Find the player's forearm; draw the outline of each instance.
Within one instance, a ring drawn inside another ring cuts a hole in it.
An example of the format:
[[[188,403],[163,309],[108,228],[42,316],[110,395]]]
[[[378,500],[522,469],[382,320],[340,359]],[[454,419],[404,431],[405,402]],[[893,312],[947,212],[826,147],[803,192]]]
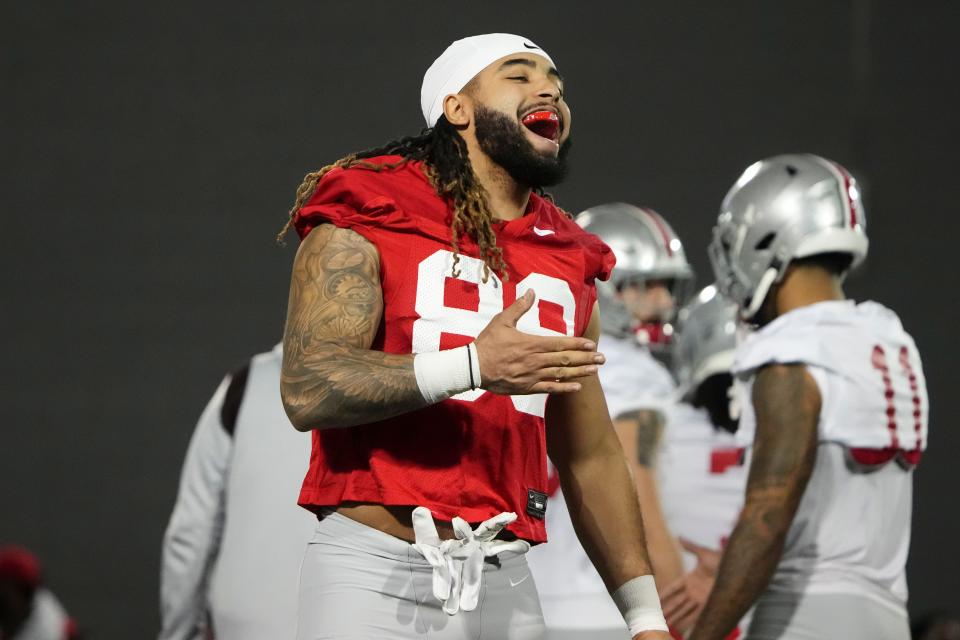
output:
[[[775,501],[746,505],[725,549],[713,590],[689,640],[720,640],[732,631],[767,586],[778,564],[793,514]]]
[[[414,370],[414,355],[392,354],[354,347],[341,341],[317,341],[308,352],[301,350],[297,357],[285,358],[281,379],[281,394],[286,411],[293,425],[299,430],[347,427],[379,421],[424,407],[427,403],[418,386]]]
[[[200,637],[209,579],[219,547],[219,539],[222,534],[223,513],[221,508],[215,523],[194,523],[193,527],[181,522],[173,521],[164,538],[160,585],[160,601],[161,629],[157,640],[186,640]]]
[[[653,567],[657,585],[663,587],[682,575],[682,559],[679,547],[666,522],[659,497],[656,476],[656,467],[664,426],[664,419],[659,411],[647,409],[628,412],[619,416],[614,423],[628,460],[632,463],[646,537],[647,548]]]
[[[163,539],[160,582],[161,630],[158,640],[183,640],[200,636],[198,626],[202,619],[209,577],[218,554],[225,514],[225,486],[233,450],[233,440],[225,431],[220,419],[223,401],[230,381],[227,377],[209,402],[194,431],[184,463],[176,503]]]
[[[767,585],[780,559],[786,537],[813,470],[816,458],[818,423],[821,399],[815,381],[801,365],[770,365],[760,369],[753,387],[752,400],[758,420],[744,508],[723,556],[714,588],[691,637],[695,640],[721,639],[730,632]]]
[[[638,576],[652,574],[652,569],[645,545],[644,531],[634,482],[618,442],[613,436],[610,442],[589,457],[571,463],[568,468],[559,470],[563,490],[574,527],[583,546],[608,589],[612,592],[629,580]]]
[[[682,555],[676,539],[668,527],[659,497],[655,470],[641,465],[634,470],[646,541],[647,550],[654,570],[654,574],[658,588],[662,588],[683,576]]]

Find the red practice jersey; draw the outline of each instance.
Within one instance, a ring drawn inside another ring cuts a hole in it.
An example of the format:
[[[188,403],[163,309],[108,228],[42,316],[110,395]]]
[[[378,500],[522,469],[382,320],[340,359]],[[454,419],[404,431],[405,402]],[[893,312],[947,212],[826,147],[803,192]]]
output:
[[[532,194],[524,217],[495,224],[497,244],[503,251],[508,277],[504,280],[491,273],[485,283],[478,245],[463,236],[455,275],[451,237],[452,208],[436,194],[418,162],[377,171],[361,167],[331,170],[320,182],[314,196],[296,215],[295,226],[302,239],[316,226],[327,222],[359,233],[379,249],[384,316],[371,349],[400,354],[430,352],[458,347],[473,340],[494,316],[532,288],[538,301],[518,322],[518,329],[531,334],[578,336],[585,332],[596,297],[594,278],[607,279],[615,261],[612,252],[596,237],[585,232],[549,201]],[[537,543],[547,540],[542,514],[548,490],[544,416],[547,395],[503,396],[477,388],[426,408],[376,423],[339,429],[314,430],[310,465],[298,503],[313,511],[347,502],[426,506],[436,518],[449,521],[455,516],[477,523],[501,512],[516,512],[519,519],[509,527],[517,536]],[[372,159],[377,165],[398,162],[397,155]]]

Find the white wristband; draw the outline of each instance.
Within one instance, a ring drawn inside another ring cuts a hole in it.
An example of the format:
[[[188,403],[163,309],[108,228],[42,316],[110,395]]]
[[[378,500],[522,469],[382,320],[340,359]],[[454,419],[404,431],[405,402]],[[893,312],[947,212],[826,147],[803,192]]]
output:
[[[431,405],[462,392],[478,388],[480,384],[479,360],[474,342],[462,347],[434,352],[416,354],[414,360],[415,377],[420,391],[426,401]]]
[[[481,374],[479,357],[475,342],[472,342],[467,345],[469,351],[471,370],[472,375],[471,380],[474,389],[481,387]]]
[[[648,631],[668,631],[668,627],[663,614],[653,575],[644,575],[632,579],[620,586],[612,595],[614,602],[626,621],[631,637],[641,632]]]

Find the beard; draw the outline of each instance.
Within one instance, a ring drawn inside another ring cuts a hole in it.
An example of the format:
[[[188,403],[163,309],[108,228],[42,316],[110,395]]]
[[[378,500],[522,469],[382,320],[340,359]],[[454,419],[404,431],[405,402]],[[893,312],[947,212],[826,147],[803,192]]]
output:
[[[508,173],[518,184],[533,188],[552,186],[563,181],[568,171],[567,157],[572,144],[570,138],[563,142],[556,157],[539,153],[525,137],[524,127],[500,112],[479,105],[475,112],[476,137],[481,150]]]

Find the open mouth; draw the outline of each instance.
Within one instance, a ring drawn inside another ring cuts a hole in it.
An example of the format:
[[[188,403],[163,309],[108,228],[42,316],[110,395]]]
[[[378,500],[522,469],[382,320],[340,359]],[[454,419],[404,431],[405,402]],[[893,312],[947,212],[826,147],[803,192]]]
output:
[[[523,125],[537,135],[557,143],[560,127],[560,122],[558,114],[552,111],[546,110],[539,110],[531,113],[523,117],[521,121]]]

